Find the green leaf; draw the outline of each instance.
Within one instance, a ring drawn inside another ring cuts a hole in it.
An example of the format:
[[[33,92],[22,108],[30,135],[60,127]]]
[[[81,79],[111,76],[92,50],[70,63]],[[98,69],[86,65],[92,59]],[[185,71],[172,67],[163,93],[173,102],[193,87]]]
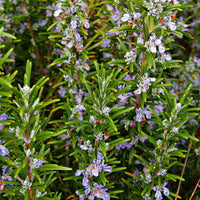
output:
[[[9,57],[13,50],[13,48],[11,48],[0,60],[0,68],[4,63],[5,62],[7,61],[5,60]]]
[[[15,166],[15,163],[10,159],[8,159],[2,156],[0,156],[0,160],[5,162],[11,165]]]
[[[80,177],[74,176],[70,176],[62,179],[65,180],[77,180],[82,179],[81,175]]]
[[[170,109],[172,109],[173,106],[172,99],[169,93],[166,89],[166,88],[163,87],[164,94],[165,96]]]
[[[39,132],[36,136],[37,140],[45,140],[49,138],[58,136],[64,133],[65,132],[66,132],[65,128],[64,130],[58,131],[59,132],[45,131]]]
[[[84,26],[85,22],[82,15],[81,14],[78,10],[76,12],[81,21]]]
[[[117,139],[116,139],[110,142],[110,148],[113,147],[117,146],[116,145],[130,141],[130,139],[119,138]]]
[[[134,27],[128,26],[122,26],[118,28],[114,28],[109,31],[110,32],[124,31],[133,31],[134,29]]]
[[[105,156],[106,162],[107,160],[106,150],[107,148],[104,142],[103,141],[99,141],[99,144],[101,148],[104,158]]]
[[[24,78],[24,85],[26,85],[30,87],[31,72],[32,67],[32,63],[28,60],[27,59],[26,68],[26,72]]]
[[[115,112],[115,114],[111,116],[112,118],[113,119],[114,119],[119,116],[121,115],[121,117],[124,113],[128,113],[134,109],[135,109],[135,107],[132,107],[125,109]]]
[[[1,34],[0,35],[1,35],[5,37],[10,38],[16,40],[16,37],[8,33],[4,32]]]
[[[23,168],[26,166],[28,159],[28,157],[26,157],[22,163],[21,161],[21,163],[18,167],[14,175],[14,178],[16,178],[22,169]]]
[[[121,48],[125,54],[126,52],[127,54],[128,50],[126,46],[118,36],[117,39],[120,44]]]
[[[145,160],[145,159],[140,156],[136,154],[133,155],[140,161],[144,163],[148,166],[149,166],[149,162]]]
[[[57,21],[50,26],[47,30],[47,31],[51,30],[54,26],[64,20],[62,19],[61,19]]]
[[[108,64],[121,65],[125,65],[127,63],[123,60],[114,60],[116,61],[112,61],[108,62]]]
[[[113,167],[112,172],[122,171],[127,169],[127,167],[119,167],[118,168],[114,168]]]
[[[49,170],[47,171],[52,170],[57,170],[55,171],[60,170],[67,171],[72,170],[72,168],[61,166],[60,166],[56,164],[45,164],[41,166],[38,168],[38,169],[42,171],[44,171]]]
[[[181,177],[177,175],[173,174],[171,174],[167,173],[166,176],[166,177],[168,180],[172,180],[176,182],[177,179],[183,181],[184,181],[186,180]]]
[[[143,21],[144,33],[145,41],[148,41],[149,37],[147,25],[145,21],[146,20]]]
[[[198,142],[199,140],[199,139],[185,132],[184,134],[183,132],[175,134],[186,139],[190,138],[191,139]]]
[[[117,131],[117,128],[115,124],[111,118],[112,117],[110,117],[106,115],[104,115],[104,118],[106,118],[111,127],[114,131]]]
[[[99,176],[104,185],[107,185],[105,184],[109,182],[106,178],[104,173],[99,173]]]
[[[185,99],[190,91],[190,90],[192,86],[192,84],[190,84],[185,91],[180,101],[181,105],[183,105]]]
[[[55,100],[51,100],[47,102],[43,102],[39,103],[36,107],[36,110],[39,109],[46,107],[49,105],[57,102],[61,100],[59,99],[53,99]]]
[[[148,17],[148,23],[150,31],[151,33],[153,31],[154,27],[154,19],[152,15],[151,15],[149,16]]]

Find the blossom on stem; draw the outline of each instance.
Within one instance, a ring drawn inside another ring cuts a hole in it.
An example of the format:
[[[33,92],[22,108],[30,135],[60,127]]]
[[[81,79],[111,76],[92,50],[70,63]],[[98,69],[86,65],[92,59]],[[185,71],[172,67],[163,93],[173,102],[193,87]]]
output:
[[[132,50],[126,53],[124,57],[125,59],[125,61],[127,65],[135,62],[137,54],[137,51],[133,48]]]
[[[138,122],[142,122],[143,118],[145,118],[145,115],[147,119],[151,119],[151,117],[152,113],[149,111],[148,110],[148,105],[146,108],[142,108],[136,109],[136,121]]]
[[[141,94],[143,92],[147,92],[147,91],[151,85],[151,83],[156,81],[156,79],[154,78],[150,78],[148,75],[148,73],[145,73],[145,74],[139,82],[139,84],[137,84],[138,88],[138,89],[134,91],[134,94]]]
[[[29,164],[31,168],[36,169],[38,168],[45,163],[43,160],[36,158],[31,158],[30,156],[29,160],[30,158],[30,163]]]
[[[4,157],[9,154],[9,153],[8,149],[4,146],[0,144],[0,155]]]

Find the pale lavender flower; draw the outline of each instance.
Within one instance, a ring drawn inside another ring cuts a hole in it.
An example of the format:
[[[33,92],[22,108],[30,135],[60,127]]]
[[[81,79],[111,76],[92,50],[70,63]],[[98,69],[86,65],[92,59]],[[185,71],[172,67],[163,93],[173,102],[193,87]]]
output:
[[[103,200],[110,200],[110,194],[105,191],[109,190],[104,188],[106,187],[102,185],[95,184],[93,188],[93,190],[89,198],[89,200],[93,200],[95,196],[96,197],[99,198]]]
[[[5,156],[9,154],[9,152],[7,148],[0,144],[0,155],[4,157]]]
[[[137,83],[138,89],[134,91],[134,94],[141,94],[143,92],[147,92],[147,91],[151,85],[151,83],[156,81],[156,79],[154,78],[149,77],[148,73],[145,73],[145,74],[139,82],[139,83],[138,85]]]
[[[148,121],[149,127],[148,125],[149,129],[153,129],[153,127],[155,124],[155,122],[153,121]]]
[[[163,104],[161,105],[157,105],[153,107],[154,112],[155,112],[159,117],[160,113],[162,113],[165,107]]]
[[[135,62],[136,61],[137,53],[136,49],[133,48],[131,51],[127,52],[124,56],[126,64],[130,64]]]
[[[76,29],[78,25],[78,20],[79,20],[77,16],[76,18],[73,19],[72,18],[69,26],[71,27],[69,28]]]
[[[121,21],[125,22],[129,20],[130,18],[130,14],[126,13],[125,13],[121,19]]]
[[[138,108],[140,109],[136,109],[136,121],[138,122],[142,122],[143,110],[142,108]]]
[[[0,176],[0,180],[4,180],[2,181],[6,180],[11,181],[13,180],[11,176],[10,176],[7,174],[11,171],[11,167],[10,169],[6,169],[9,167],[5,166],[2,166],[2,176]]]
[[[151,117],[152,113],[148,110],[148,106],[145,108],[143,108],[143,111],[146,116],[147,119],[151,119]]]
[[[113,21],[116,21],[120,19],[120,13],[118,9],[117,8],[116,6],[115,9],[117,11],[112,12],[112,13],[111,17]]]
[[[147,119],[151,119],[151,117],[152,113],[148,110],[148,105],[146,108],[142,108],[136,109],[136,121],[138,122],[142,122],[142,119],[146,116]]]
[[[24,24],[20,23],[20,27],[19,32],[20,33],[22,34],[25,28]]]
[[[60,14],[61,13],[63,12],[62,9],[61,3],[57,3],[55,9],[54,13],[54,17],[58,17]]]
[[[166,188],[167,182],[164,182],[163,186],[159,188],[158,186],[157,186],[152,189],[156,191],[155,196],[156,200],[162,200],[163,199],[161,191],[162,193],[162,190],[165,196],[169,196],[169,190]]]
[[[135,78],[135,76],[131,76],[128,74],[126,75],[125,75],[123,79],[128,80],[134,80]],[[122,89],[126,86],[124,85]]]
[[[44,160],[38,159],[39,158],[34,158],[30,157],[29,160],[30,158],[30,163],[29,164],[31,168],[36,169],[38,168],[45,163]]]
[[[44,26],[46,24],[47,20],[42,20],[38,22],[39,27],[40,26]]]
[[[101,43],[101,46],[105,48],[105,47],[109,47],[111,42],[111,40],[110,39],[106,39],[102,41],[104,42]]]
[[[4,114],[0,115],[0,121],[6,121],[7,119],[7,114],[6,113],[2,113]]]
[[[82,182],[82,184],[84,187],[88,187],[89,185],[89,179],[84,175]]]
[[[156,191],[155,196],[156,200],[162,200],[163,199],[161,191],[157,185],[156,187]]]
[[[60,97],[64,97],[67,92],[66,90],[66,86],[65,88],[62,84],[61,86],[59,86],[58,94],[62,96]]]
[[[87,29],[90,27],[89,20],[85,19],[84,20],[85,24],[84,22],[84,27]]]

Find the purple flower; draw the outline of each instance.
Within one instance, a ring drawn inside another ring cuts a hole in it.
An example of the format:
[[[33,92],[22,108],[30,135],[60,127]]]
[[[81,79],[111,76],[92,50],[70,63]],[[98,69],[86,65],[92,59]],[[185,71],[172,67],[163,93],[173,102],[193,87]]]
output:
[[[135,78],[135,76],[131,76],[128,74],[126,75],[125,75],[123,79],[130,80],[134,80]]]
[[[2,181],[6,180],[11,181],[13,180],[11,176],[8,176],[8,173],[12,170],[10,169],[7,170],[7,166],[2,166],[2,177],[1,175],[0,180],[4,180]],[[7,172],[6,173],[6,171],[7,171]]]
[[[167,182],[164,182],[163,187],[162,187],[164,195],[167,196],[169,195],[169,190],[166,188]]]
[[[104,157],[102,153],[98,152],[97,155],[97,160],[103,161],[104,159]]]
[[[76,41],[81,42],[82,39],[79,33],[77,32],[79,31],[75,31],[75,33]]]
[[[152,114],[149,110],[148,112],[148,107],[147,107],[143,109],[144,114],[145,114],[147,119],[151,119],[151,114]]]
[[[125,149],[128,143],[126,142],[121,144],[121,149]]]
[[[61,3],[57,3],[55,8],[54,17],[58,17],[62,11],[62,8]]]
[[[84,176],[82,181],[82,185],[87,188],[89,185],[89,179],[85,176]]]
[[[93,193],[95,193],[93,195],[98,198],[100,198],[104,200],[110,200],[110,194],[106,192],[108,190],[106,189],[105,189],[103,185],[99,185],[97,183],[93,189]]]
[[[161,191],[158,187],[157,185],[156,187],[156,191],[155,196],[156,200],[162,200],[163,199],[162,196]]]
[[[9,154],[9,152],[7,148],[2,145],[0,145],[0,155],[4,157],[5,156]]]
[[[52,11],[50,10],[46,10],[46,16],[47,16],[51,17],[52,15]]]
[[[109,47],[111,42],[111,40],[110,39],[106,39],[102,42],[104,43],[101,43],[101,46],[105,48],[105,47]]]
[[[47,21],[46,20],[42,20],[38,22],[39,27],[40,26],[44,26],[45,25]]]
[[[85,25],[84,23],[84,27],[88,29],[90,27],[89,20],[85,19],[84,18]]]
[[[35,169],[38,168],[45,163],[43,160],[36,158],[30,158],[32,157],[29,158],[30,160],[29,164],[31,168]]]
[[[86,108],[84,107],[85,106],[80,104],[75,106],[75,110],[79,111],[77,112],[82,112],[86,110]]]
[[[148,121],[149,127],[149,129],[153,129],[153,125],[155,125],[155,122],[153,121]]]
[[[158,116],[161,114],[159,113],[162,113],[165,107],[164,105],[156,105],[156,107],[155,105],[153,109]]]
[[[142,119],[143,109],[141,108],[137,109],[136,110],[136,121],[138,122],[142,122]]]
[[[19,32],[20,33],[22,34],[25,28],[24,24],[20,23],[20,27]]]
[[[102,165],[102,169],[105,173],[106,172],[112,173],[112,167],[104,164]]]
[[[78,18],[74,18],[76,19],[71,19],[70,26],[72,29],[76,29],[78,25],[77,22],[78,24]]]
[[[118,150],[120,150],[121,146],[121,144],[119,144],[114,147]]]
[[[167,196],[169,195],[169,191],[166,187],[167,183],[166,181],[160,189],[158,186],[154,187],[155,192],[156,190],[155,196],[156,200],[162,200],[163,199],[161,191],[163,191],[164,195]]]
[[[77,170],[75,174],[75,176],[80,176],[82,173],[83,175],[85,170]]]
[[[84,190],[85,195],[88,195],[91,191],[89,184],[86,188],[85,186],[85,192]]]
[[[69,139],[70,137],[70,135],[69,135],[63,134],[65,135],[60,136],[61,141],[62,140]]]
[[[67,92],[66,89],[66,87],[63,87],[62,85],[60,86],[59,87],[58,94],[62,96],[60,97],[64,97]]]
[[[7,114],[6,113],[2,113],[4,114],[0,115],[0,121],[6,121],[7,119]]]
[[[136,121],[138,122],[142,122],[142,117],[143,119],[145,114],[147,119],[151,119],[152,112],[151,114],[150,110],[149,112],[147,108],[148,108],[148,105],[146,108],[142,108],[136,109]]]

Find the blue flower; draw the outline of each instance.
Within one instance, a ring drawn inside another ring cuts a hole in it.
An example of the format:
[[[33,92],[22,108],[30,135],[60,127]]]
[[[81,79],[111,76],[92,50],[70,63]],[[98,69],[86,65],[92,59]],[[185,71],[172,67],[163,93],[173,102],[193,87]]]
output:
[[[142,122],[142,118],[146,117],[144,116],[145,114],[147,119],[151,119],[151,117],[152,113],[149,111],[148,110],[148,105],[146,108],[142,108],[136,109],[136,121],[138,122]]]
[[[158,187],[157,185],[156,187],[156,191],[155,196],[156,200],[162,200],[163,199],[162,196],[161,191]]]
[[[29,164],[31,168],[36,169],[38,168],[45,163],[43,160],[36,158],[30,158],[32,157],[29,158],[30,162]]]
[[[100,198],[104,200],[110,200],[110,194],[106,192],[108,189],[105,189],[103,185],[99,185],[97,183],[93,189],[93,192],[95,197]]]
[[[142,119],[143,109],[141,108],[137,109],[136,110],[136,121],[138,122],[142,122]]]
[[[9,152],[7,148],[2,145],[0,145],[0,155],[4,157],[5,156],[9,154]]]

